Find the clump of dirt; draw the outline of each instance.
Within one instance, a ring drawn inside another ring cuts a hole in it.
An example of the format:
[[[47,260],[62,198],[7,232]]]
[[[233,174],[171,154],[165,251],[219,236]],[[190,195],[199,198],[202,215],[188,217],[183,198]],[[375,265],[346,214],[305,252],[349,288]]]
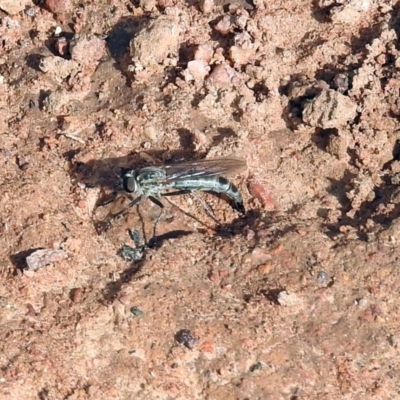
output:
[[[41,2],[0,0],[0,158],[1,306],[0,397],[6,399],[151,399],[372,398],[396,398],[399,336],[397,291],[400,286],[397,245],[400,240],[399,175],[399,6],[390,1],[261,1],[193,1],[173,0],[89,2],[46,0]],[[244,198],[245,216],[230,207],[229,199],[202,192],[161,199],[163,209],[146,198],[127,209],[133,198],[121,188],[122,170],[232,156],[246,160],[247,170],[226,178],[236,185]]]

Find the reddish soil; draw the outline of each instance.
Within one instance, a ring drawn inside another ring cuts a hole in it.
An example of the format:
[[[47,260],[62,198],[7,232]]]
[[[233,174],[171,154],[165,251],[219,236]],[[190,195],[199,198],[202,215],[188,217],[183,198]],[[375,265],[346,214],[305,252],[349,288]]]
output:
[[[280,1],[86,0],[0,1],[0,280],[0,398],[29,400],[126,399],[398,399],[400,391],[399,259],[400,225],[400,100],[400,5],[393,1],[352,0]],[[210,206],[221,223],[218,227],[192,195],[175,196],[165,203],[153,246],[135,249],[136,260],[124,260],[119,254],[122,244],[134,246],[127,229],[135,229],[148,243],[160,209],[146,198],[107,226],[107,218],[125,208],[130,197],[119,189],[121,169],[230,156],[246,159],[247,169],[229,177],[242,193],[247,213],[242,217],[223,199],[204,193],[198,195]]]

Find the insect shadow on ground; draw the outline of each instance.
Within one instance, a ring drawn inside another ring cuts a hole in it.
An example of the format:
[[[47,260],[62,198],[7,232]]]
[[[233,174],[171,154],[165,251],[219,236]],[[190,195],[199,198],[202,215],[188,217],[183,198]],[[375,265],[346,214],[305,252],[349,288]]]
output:
[[[112,303],[117,297],[124,285],[127,284],[137,277],[138,274],[142,271],[145,264],[146,263],[147,251],[159,248],[163,246],[164,242],[170,239],[175,239],[187,236],[193,233],[192,231],[174,230],[152,238],[148,243],[144,243],[139,249],[124,245],[122,249],[135,252],[136,251],[141,251],[140,259],[132,260],[131,264],[124,270],[122,272],[117,280],[108,283],[102,292],[102,303],[107,304]]]
[[[258,210],[251,210],[247,213],[245,218],[237,218],[228,224],[224,224],[217,228],[213,236],[208,239],[211,241],[218,237],[228,241],[234,237],[241,236],[248,243],[249,251],[258,246],[260,242],[268,245],[273,243],[277,240],[282,238],[289,233],[294,232],[299,228],[286,220],[285,216],[276,212],[264,212],[262,213]],[[136,248],[127,246],[128,251],[132,251],[134,260],[130,264],[120,275],[118,279],[112,282],[108,283],[102,293],[102,303],[108,304],[115,300],[123,287],[133,280],[138,278],[138,274],[142,272],[146,262],[149,252],[154,251],[162,247],[165,241],[172,239],[182,238],[191,235],[193,231],[175,230],[157,236],[148,242],[138,246],[139,243],[135,242]],[[247,227],[255,232],[255,238],[250,242],[245,238],[248,233]],[[263,233],[262,237],[259,237],[257,232],[260,225],[264,225],[264,229],[269,229],[269,234]],[[137,251],[141,252],[140,259],[136,259]],[[281,227],[274,227],[277,223]],[[123,246],[121,249],[127,250]]]

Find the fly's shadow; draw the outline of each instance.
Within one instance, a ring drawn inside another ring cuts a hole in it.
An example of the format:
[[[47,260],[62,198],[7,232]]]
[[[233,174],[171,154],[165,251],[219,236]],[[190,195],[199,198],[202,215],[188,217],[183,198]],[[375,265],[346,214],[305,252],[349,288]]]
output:
[[[149,240],[148,247],[151,248],[160,248],[166,240],[173,239],[177,239],[181,237],[187,236],[193,233],[192,231],[178,230],[174,230],[154,237]]]
[[[134,247],[124,243],[116,254],[125,260],[131,262],[130,266],[121,273],[118,279],[107,284],[103,292],[103,301],[107,304],[112,302],[118,295],[124,285],[136,278],[138,273],[141,272],[146,259],[147,252],[155,248],[160,248],[166,240],[175,239],[189,235],[193,233],[192,231],[175,230],[152,238],[148,243],[143,242],[140,234],[137,230],[130,229],[128,232],[130,237],[134,243]]]
[[[279,215],[275,212],[262,213],[257,210],[252,210],[247,213],[246,220],[234,220],[232,223],[221,226],[208,240],[212,241],[219,237],[229,242],[235,236],[243,237],[246,241],[250,252],[259,245],[260,242],[269,245],[275,242],[289,233],[297,231],[298,227],[288,222],[284,215]],[[102,293],[104,303],[108,304],[114,301],[118,296],[124,285],[134,280],[138,280],[148,257],[152,258],[152,252],[157,249],[161,248],[169,239],[176,239],[191,235],[193,231],[177,230],[171,231],[153,238],[146,244],[137,230],[129,230],[128,233],[134,243],[134,246],[124,243],[118,251],[119,256],[130,263],[129,267],[124,270],[119,276],[118,279],[108,283]],[[246,238],[250,230],[255,234],[253,239]],[[258,230],[263,227],[264,232],[259,236]],[[279,226],[273,226],[277,223]]]

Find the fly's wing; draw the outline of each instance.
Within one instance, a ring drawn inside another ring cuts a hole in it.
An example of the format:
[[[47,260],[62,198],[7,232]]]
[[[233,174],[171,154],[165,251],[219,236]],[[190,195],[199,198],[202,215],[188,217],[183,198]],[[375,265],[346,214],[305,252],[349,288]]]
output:
[[[245,160],[237,158],[219,158],[217,159],[213,159],[184,162],[172,165],[168,165],[164,167],[166,174],[165,181],[169,181],[182,180],[190,178],[200,178],[226,175],[230,173],[237,172],[246,168],[246,164]]]

